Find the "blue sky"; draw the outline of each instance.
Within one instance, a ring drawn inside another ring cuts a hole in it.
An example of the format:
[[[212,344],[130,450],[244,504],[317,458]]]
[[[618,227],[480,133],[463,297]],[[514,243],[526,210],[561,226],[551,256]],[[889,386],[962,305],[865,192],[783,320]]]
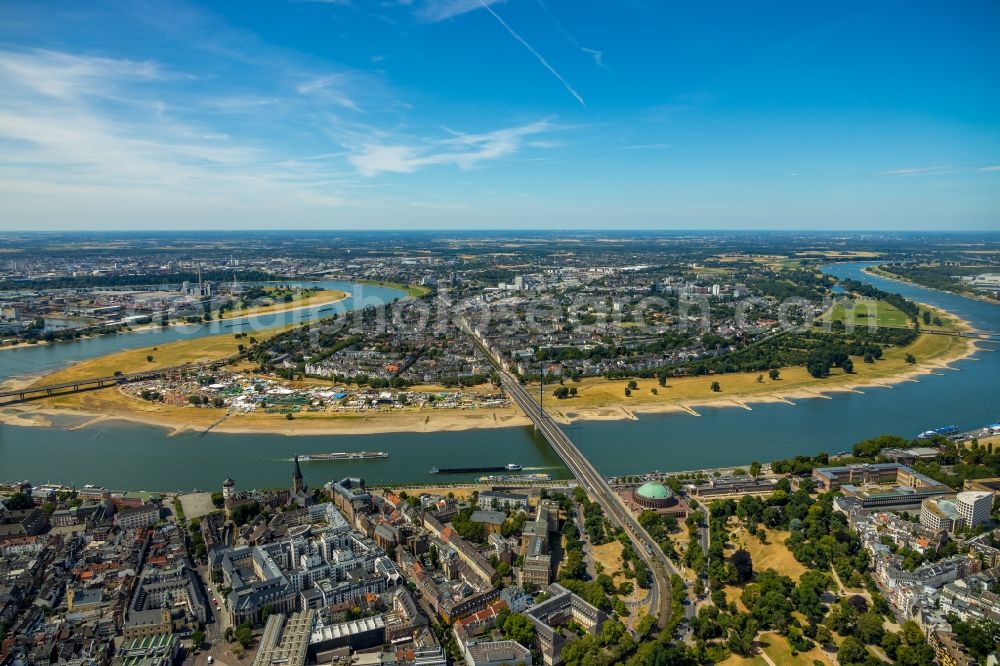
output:
[[[663,2],[652,0],[360,0],[191,3],[135,2],[0,2],[0,230],[76,229],[405,228],[635,228],[967,229],[1000,230],[1000,4],[993,2]]]

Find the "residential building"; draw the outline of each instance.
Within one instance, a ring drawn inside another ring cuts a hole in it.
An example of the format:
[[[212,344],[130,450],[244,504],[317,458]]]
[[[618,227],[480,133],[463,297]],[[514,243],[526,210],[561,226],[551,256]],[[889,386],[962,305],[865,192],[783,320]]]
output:
[[[160,516],[160,506],[150,503],[140,506],[123,508],[116,513],[114,517],[114,521],[116,525],[124,529],[137,529],[151,526],[159,520]]]
[[[562,663],[561,656],[562,649],[569,638],[559,629],[562,625],[571,620],[580,625],[585,631],[593,633],[598,630],[607,618],[605,613],[557,583],[548,586],[549,598],[529,608],[525,614],[535,627],[536,645],[541,652],[545,666],[557,666]]]
[[[478,496],[478,505],[482,508],[488,510],[527,510],[528,506],[528,496],[523,494],[498,491],[481,491]]]

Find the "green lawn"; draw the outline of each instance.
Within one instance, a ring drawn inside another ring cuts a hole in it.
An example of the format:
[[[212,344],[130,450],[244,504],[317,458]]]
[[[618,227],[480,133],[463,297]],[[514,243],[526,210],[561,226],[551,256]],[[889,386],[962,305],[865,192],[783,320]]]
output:
[[[852,325],[861,327],[869,326],[874,319],[875,326],[900,327],[910,327],[911,323],[908,317],[900,310],[894,306],[884,301],[877,301],[873,299],[858,299],[853,301],[853,308],[849,306],[845,308],[844,304],[838,303],[820,316],[819,321],[841,321],[846,325]]]

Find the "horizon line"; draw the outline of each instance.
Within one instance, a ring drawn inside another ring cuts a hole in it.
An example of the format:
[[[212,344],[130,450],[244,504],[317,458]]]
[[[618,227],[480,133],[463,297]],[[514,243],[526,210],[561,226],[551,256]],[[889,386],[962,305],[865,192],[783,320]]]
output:
[[[917,229],[877,229],[797,228],[769,227],[754,228],[724,227],[702,229],[696,228],[675,228],[653,229],[641,227],[608,229],[592,228],[577,229],[553,228],[512,229],[492,228],[481,229],[442,227],[411,228],[397,227],[364,230],[341,228],[263,228],[233,229],[224,228],[206,229],[184,228],[175,229],[157,228],[142,230],[101,229],[97,228],[77,228],[30,230],[0,230],[0,237],[17,234],[34,235],[69,233],[101,233],[127,235],[170,233],[210,234],[215,233],[311,233],[320,232],[370,234],[387,233],[455,232],[468,233],[526,233],[530,234],[547,233],[575,234],[594,233],[620,234],[625,233],[688,233],[725,232],[748,233],[766,232],[789,233],[835,233],[844,235],[917,233],[932,234],[977,234],[1000,235],[1000,229],[959,229],[939,230]]]

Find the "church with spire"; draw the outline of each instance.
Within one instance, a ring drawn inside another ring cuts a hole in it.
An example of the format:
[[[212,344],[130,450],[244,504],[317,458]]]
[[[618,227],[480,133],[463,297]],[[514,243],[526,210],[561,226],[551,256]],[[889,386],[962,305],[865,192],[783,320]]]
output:
[[[297,454],[294,459],[294,468],[289,498],[289,503],[304,507],[313,504],[315,500],[310,492],[308,487],[304,482]]]

